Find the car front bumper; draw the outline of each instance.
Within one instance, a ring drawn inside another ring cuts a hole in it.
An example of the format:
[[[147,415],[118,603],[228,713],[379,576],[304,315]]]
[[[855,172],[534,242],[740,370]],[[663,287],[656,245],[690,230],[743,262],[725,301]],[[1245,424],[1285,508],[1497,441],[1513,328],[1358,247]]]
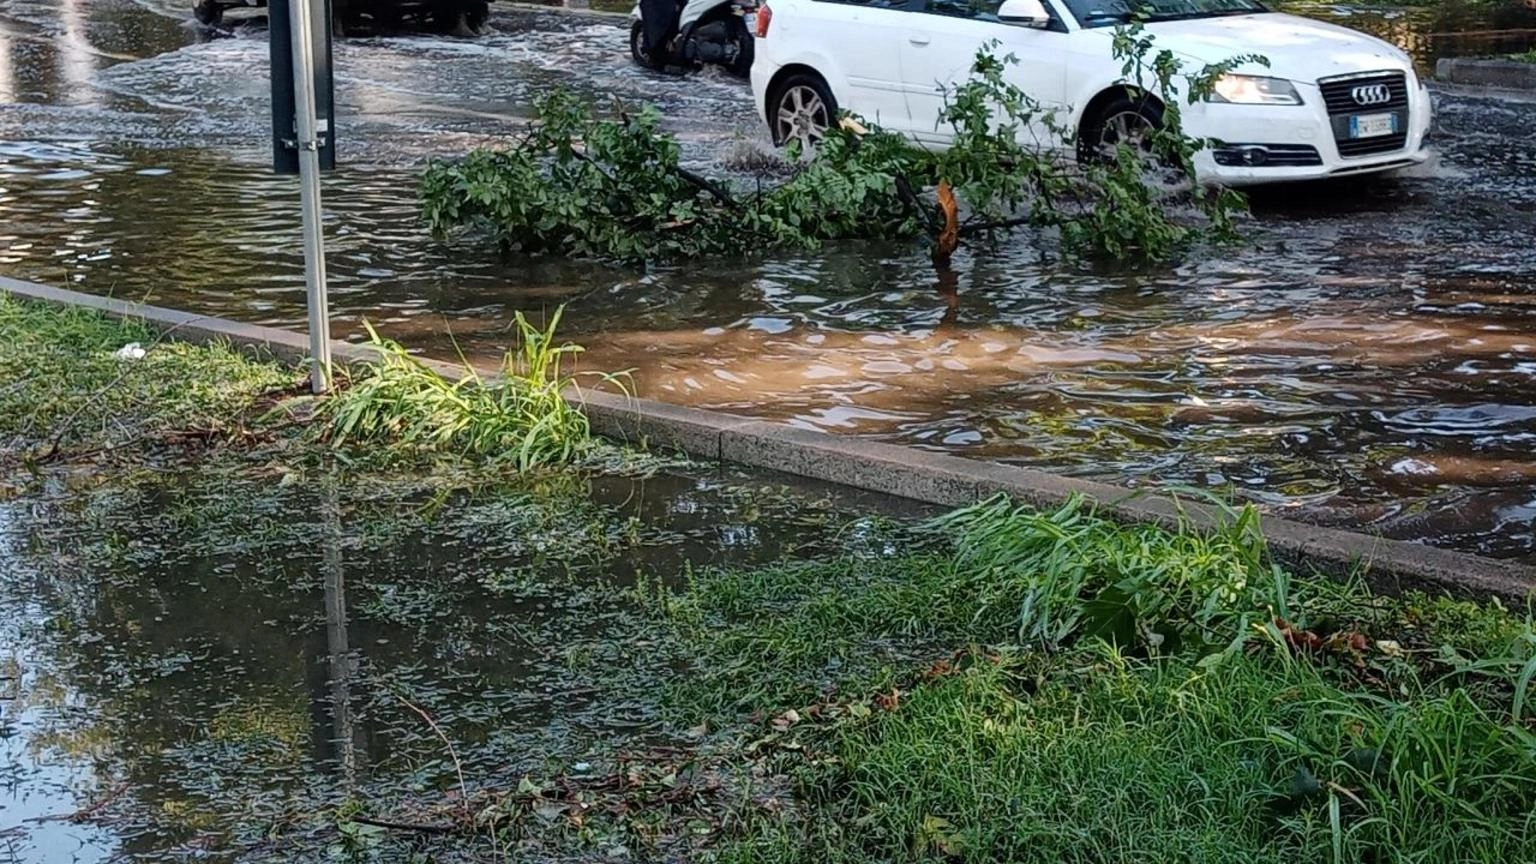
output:
[[[1216,141],[1216,145],[1199,151],[1194,160],[1197,176],[1205,183],[1234,186],[1303,181],[1391,171],[1427,162],[1431,154],[1427,141],[1434,114],[1430,94],[1410,76],[1405,120],[1406,132],[1401,147],[1355,156],[1342,154],[1334,131],[1340,115],[1330,115],[1318,84],[1293,81],[1304,102],[1297,106],[1241,105],[1198,102],[1184,108],[1184,127],[1189,136]]]

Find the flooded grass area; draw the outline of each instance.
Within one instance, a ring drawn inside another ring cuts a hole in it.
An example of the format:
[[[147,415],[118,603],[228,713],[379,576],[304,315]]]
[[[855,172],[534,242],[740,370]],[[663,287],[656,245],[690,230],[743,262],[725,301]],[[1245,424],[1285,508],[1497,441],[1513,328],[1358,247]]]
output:
[[[76,425],[62,426],[48,400],[41,420],[0,419],[0,861],[581,861],[862,862],[1015,861],[1522,861],[1536,854],[1536,722],[1530,709],[1536,634],[1528,612],[1293,576],[1272,567],[1252,509],[1205,535],[1109,523],[1078,502],[1046,514],[998,500],[939,517],[874,497],[693,466],[642,453],[599,448],[572,465],[527,471],[493,458],[330,443],[309,433],[317,415],[269,410],[300,374],[229,350],[152,341],[139,325],[0,300],[0,364],[32,363],[20,390],[74,393]],[[47,429],[74,430],[50,446]]]
[[[541,315],[565,303],[567,331],[588,347],[585,369],[628,370],[637,395],[1140,486],[1198,486],[1257,502],[1277,513],[1494,555],[1530,559],[1536,518],[1533,302],[1528,210],[1536,200],[1535,104],[1438,91],[1437,165],[1410,177],[1256,193],[1245,247],[1204,251],[1172,266],[1113,269],[1057,260],[1044,239],[1021,233],[957,258],[958,280],[940,285],[923,249],[861,246],[639,271],[583,262],[522,259],[434,242],[419,225],[415,183],[424,160],[502,141],[524,126],[532,95],[560,83],[599,103],[658,103],[691,164],[751,172],[764,145],[744,84],[714,73],[683,79],[641,72],[629,61],[622,21],[573,13],[498,8],[484,40],[402,36],[343,40],[337,47],[341,169],[325,181],[336,335],[360,339],[364,319],[391,337],[440,357],[498,358],[514,339],[513,312]],[[179,3],[118,0],[2,0],[0,14],[0,273],[279,326],[303,326],[302,258],[293,185],[267,172],[266,41],[261,17],[246,17],[221,39],[191,29]],[[1428,64],[1446,53],[1514,52],[1531,44],[1519,31],[1536,12],[1514,3],[1403,7],[1312,5],[1297,10],[1381,33]]]
[[[750,566],[830,543],[859,547],[849,523],[879,510],[878,501],[613,451],[590,456],[584,468],[518,472],[487,460],[381,460],[332,452],[265,416],[274,393],[290,395],[297,373],[226,350],[157,342],[138,326],[0,300],[1,364],[9,373],[25,362],[35,376],[6,376],[37,410],[13,402],[4,413],[0,484],[0,795],[0,860],[35,861],[214,858],[312,860],[340,842],[336,814],[353,801],[376,812],[467,775],[479,792],[570,761],[612,759],[615,748],[676,742],[652,696],[662,671],[640,662],[619,688],[597,674],[645,647],[618,641],[644,592],[679,589],[693,568]],[[117,355],[126,343],[148,349],[139,360]]]

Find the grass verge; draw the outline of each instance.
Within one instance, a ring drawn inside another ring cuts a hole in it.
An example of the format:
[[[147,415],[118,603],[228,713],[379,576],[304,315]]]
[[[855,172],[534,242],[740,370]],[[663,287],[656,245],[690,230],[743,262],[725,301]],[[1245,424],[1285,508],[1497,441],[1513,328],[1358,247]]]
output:
[[[1536,860],[1536,731],[1530,704],[1536,645],[1531,619],[1501,608],[1434,598],[1374,596],[1362,586],[1288,577],[1269,566],[1255,526],[1240,513],[1227,533],[1203,538],[1107,523],[1078,505],[1045,515],[994,502],[939,520],[915,541],[920,551],[698,576],[684,594],[665,603],[682,669],[666,695],[676,721],[742,729],[743,774],[791,778],[794,805],[771,812],[754,808],[712,853],[727,862],[1391,862]]]
[[[530,468],[585,460],[615,466],[626,460],[594,447],[585,415],[561,396],[573,380],[561,371],[561,361],[581,348],[556,342],[557,311],[545,329],[534,328],[519,314],[520,346],[506,356],[497,376],[485,379],[468,367],[461,380],[448,382],[398,345],[370,331],[380,359],[340,371],[338,391],[318,400],[307,395],[302,369],[258,357],[222,341],[202,346],[179,342],[139,321],[112,319],[93,311],[25,302],[0,293],[0,407],[0,453],[25,462],[84,459],[137,447],[256,440],[289,444],[302,456],[303,442],[289,433],[302,428],[333,445],[333,452],[351,462],[397,462],[426,458],[471,456],[488,467]]]
[[[1536,637],[1529,614],[1435,598],[1374,596],[1362,586],[1293,577],[1270,564],[1252,512],[1234,512],[1227,530],[1202,535],[1112,524],[1078,502],[1047,514],[994,500],[904,533],[851,525],[836,554],[757,568],[694,572],[681,591],[642,582],[610,602],[638,603],[633,633],[565,634],[560,649],[612,693],[625,676],[602,677],[603,666],[626,670],[639,693],[618,693],[615,715],[653,706],[700,742],[559,777],[532,779],[497,800],[456,800],[448,811],[478,833],[515,823],[519,841],[560,834],[571,847],[641,849],[680,860],[804,862],[1429,862],[1536,861],[1536,729],[1532,717]],[[276,390],[298,384],[298,370],[251,360],[226,347],[160,343],[141,325],[0,298],[0,434],[36,454],[123,447],[190,428],[233,429]],[[543,330],[510,365],[506,384],[441,381],[396,348],[352,377],[352,391],[322,405],[317,431],[342,450],[444,451],[495,463],[545,426],[558,432],[511,457],[518,467],[581,453],[586,429],[556,397],[563,382],[552,334]],[[432,824],[434,835],[457,841],[459,824]],[[136,360],[117,355],[131,341],[146,349]],[[314,439],[291,437],[297,454]]]
[[[299,378],[296,370],[277,364],[258,361],[227,344],[193,345],[167,339],[140,322],[110,319],[95,312],[20,301],[0,293],[0,393],[0,452],[31,458],[47,458],[67,452],[97,452],[178,437],[205,437],[234,432],[265,395],[291,390]]]

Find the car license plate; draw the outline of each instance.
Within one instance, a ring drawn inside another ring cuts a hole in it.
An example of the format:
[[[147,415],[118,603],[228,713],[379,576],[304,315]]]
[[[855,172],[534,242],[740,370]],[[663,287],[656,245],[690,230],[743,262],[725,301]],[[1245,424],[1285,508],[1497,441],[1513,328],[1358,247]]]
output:
[[[1353,115],[1349,119],[1350,138],[1354,139],[1374,137],[1393,134],[1397,132],[1397,116],[1394,112],[1370,115]]]

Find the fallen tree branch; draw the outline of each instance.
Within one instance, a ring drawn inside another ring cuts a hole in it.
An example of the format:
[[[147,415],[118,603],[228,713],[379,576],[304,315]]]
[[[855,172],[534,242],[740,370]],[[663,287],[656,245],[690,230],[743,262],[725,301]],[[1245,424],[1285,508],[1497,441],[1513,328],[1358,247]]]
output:
[[[427,834],[443,834],[456,833],[464,829],[460,826],[452,824],[430,823],[415,823],[399,822],[363,816],[353,816],[350,821],[360,824],[392,830],[413,832]]]
[[[685,168],[677,164],[673,169],[678,177],[699,189],[708,193],[720,203],[735,212],[742,212],[742,205],[722,187],[713,181]],[[627,112],[620,112],[620,118],[627,129],[633,125],[633,120]]]
[[[959,230],[960,237],[971,237],[981,233],[997,230],[1024,226],[1033,223],[1033,216],[1024,216],[1004,220],[979,223],[973,223],[962,226]]]
[[[718,184],[681,166],[676,166],[675,171],[679,177],[700,189],[707,192],[720,203],[735,212],[741,212],[742,206]]]
[[[898,174],[893,177],[895,188],[899,197],[911,212],[915,212],[922,221],[929,234],[936,236],[940,233],[942,227],[937,218],[935,213],[923,205],[913,189],[909,180],[904,176]]]

